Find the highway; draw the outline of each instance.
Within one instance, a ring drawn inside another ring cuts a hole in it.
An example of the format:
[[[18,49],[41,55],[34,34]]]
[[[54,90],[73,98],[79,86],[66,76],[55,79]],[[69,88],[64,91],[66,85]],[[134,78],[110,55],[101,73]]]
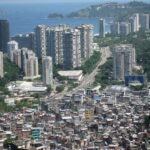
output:
[[[59,99],[61,98],[66,94],[71,94],[76,93],[76,92],[78,89],[87,88],[94,83],[96,74],[97,74],[100,66],[104,64],[111,55],[111,52],[109,47],[104,47],[100,49],[101,54],[101,58],[99,62],[97,64],[94,70],[89,74],[85,75],[82,81],[79,85],[80,86],[78,86],[71,91],[67,91],[68,88],[66,86],[64,91],[53,96],[50,98],[55,98]]]
[[[100,49],[101,54],[101,58],[99,62],[97,63],[96,67],[90,74],[86,75],[80,85],[76,88],[73,90],[84,88],[86,88],[93,84],[94,80],[95,82],[95,77],[98,72],[99,69],[97,69],[107,61],[107,57],[108,59],[111,55],[111,52],[109,47],[105,47]]]

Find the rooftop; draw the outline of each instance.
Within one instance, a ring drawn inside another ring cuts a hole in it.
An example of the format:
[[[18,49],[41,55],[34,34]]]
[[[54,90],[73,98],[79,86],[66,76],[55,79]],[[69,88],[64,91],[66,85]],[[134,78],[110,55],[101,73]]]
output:
[[[10,91],[14,91],[19,90],[29,92],[34,92],[32,91],[39,92],[43,92],[48,88],[41,83],[28,82],[24,81],[16,81],[18,82],[13,82],[8,85],[9,92]]]
[[[59,71],[58,73],[62,76],[67,76],[65,77],[70,76],[78,76],[82,74],[82,70],[73,70],[69,71]]]

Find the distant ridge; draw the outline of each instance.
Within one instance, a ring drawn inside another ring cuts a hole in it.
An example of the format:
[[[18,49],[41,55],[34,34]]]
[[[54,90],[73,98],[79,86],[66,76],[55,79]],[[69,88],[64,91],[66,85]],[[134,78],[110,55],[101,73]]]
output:
[[[49,14],[48,18],[51,19],[62,19],[64,16],[61,14],[56,13],[53,13]]]
[[[125,19],[126,18],[134,13],[149,13],[150,15],[150,4],[142,2],[132,1],[133,2],[125,3],[120,3],[114,2],[102,4],[96,5],[91,5],[91,6],[84,9],[82,9],[78,11],[70,13],[67,17],[76,18],[82,18],[87,17],[91,18],[108,17],[114,17],[119,20],[123,18]]]

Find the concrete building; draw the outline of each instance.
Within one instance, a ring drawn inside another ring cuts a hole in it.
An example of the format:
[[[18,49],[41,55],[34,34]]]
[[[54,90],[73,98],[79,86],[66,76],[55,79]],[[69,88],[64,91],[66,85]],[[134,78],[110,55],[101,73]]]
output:
[[[80,31],[77,29],[68,29],[68,30],[64,32],[63,37],[63,42],[64,58],[64,68],[66,69],[80,67],[81,65],[81,51],[80,36]]]
[[[42,25],[38,25],[34,30],[35,34],[35,45],[34,49],[35,47],[35,52],[38,57],[41,57],[46,56],[46,37],[45,32],[46,26]]]
[[[69,71],[59,71],[58,74],[62,76],[67,77],[71,80],[75,81],[76,82],[80,82],[83,78],[83,71],[81,70],[73,70]]]
[[[30,57],[30,58],[26,60],[25,67],[25,79],[31,79],[38,78],[39,77],[38,62],[38,58],[36,57]]]
[[[136,32],[135,23],[134,18],[132,16],[130,19],[129,17],[130,29],[131,32]]]
[[[141,29],[143,29],[146,30],[144,29],[148,30],[150,26],[150,21],[149,14],[140,14],[140,25]]]
[[[120,26],[119,24],[120,28],[119,27],[120,32],[120,35],[128,35],[130,32],[131,31],[130,27],[130,23],[128,22],[120,22]]]
[[[114,50],[113,51],[113,63],[114,79],[117,80],[124,80],[124,77],[128,75],[132,75],[132,71],[133,67],[136,62],[135,57],[136,57],[135,54],[135,47],[134,49],[132,45],[125,44],[127,45],[119,45],[115,46]]]
[[[22,48],[21,51],[21,67],[24,72],[26,77],[34,78],[38,77],[38,60],[36,56],[35,58],[35,53],[33,51],[26,48]]]
[[[5,54],[7,51],[7,44],[9,40],[9,24],[8,20],[0,20],[0,51],[3,51]]]
[[[38,59],[33,51],[26,48],[21,48],[23,49],[14,50],[13,53],[13,62],[24,72],[25,76],[24,78],[26,79],[30,79],[28,78],[33,79],[39,77],[38,63]]]
[[[14,50],[18,50],[19,48],[18,47],[18,43],[15,41],[10,41],[7,43],[7,47],[8,57],[13,63],[13,52]]]
[[[90,57],[93,53],[93,46],[92,48],[93,42],[93,25],[89,24],[82,24],[76,27],[79,31],[80,29],[80,36],[81,52],[81,58],[85,58],[86,59]]]
[[[137,13],[135,14],[134,14],[125,22],[115,22],[111,23],[110,28],[111,34],[114,35],[120,34],[121,35],[126,35],[130,33],[131,32],[138,32],[140,28],[139,19],[139,14]]]
[[[11,39],[16,41],[16,43],[17,41],[20,49],[23,48],[27,48],[33,50],[34,50],[34,33],[32,32],[33,33],[25,34],[19,34],[11,38]]]
[[[135,15],[135,25],[136,23],[135,28],[136,32],[138,32],[140,28],[139,18],[139,14],[137,12]]]
[[[13,53],[13,62],[21,69],[22,68],[22,64],[21,53],[21,49],[17,49],[19,50],[14,50]]]
[[[64,30],[68,29],[69,28],[68,26],[64,24],[65,25],[61,25],[53,27],[47,27],[46,32],[46,49],[47,55],[52,57],[54,65],[55,64],[63,64],[63,34]]]
[[[53,73],[52,58],[50,56],[46,56],[42,58],[42,75],[43,83],[47,85],[53,85]]]
[[[0,78],[3,78],[4,77],[3,64],[3,54],[4,53],[0,52]]]
[[[25,69],[27,69],[26,64],[27,64],[27,60],[33,57],[35,57],[35,53],[33,51],[26,48],[22,48],[21,51],[21,67],[25,74],[26,74],[27,70]]]
[[[46,92],[47,88],[44,84],[43,86],[43,83],[39,82],[34,82],[20,81],[14,81],[16,82],[11,82],[7,87],[9,91],[13,93],[16,92],[27,93],[25,92],[34,93],[42,93]]]
[[[133,16],[129,18],[129,21],[131,25],[131,32],[138,32],[140,28],[140,24],[139,15],[137,12],[136,14],[132,15]]]
[[[112,35],[116,35],[120,34],[120,29],[119,22],[113,22],[110,26],[110,31]]]
[[[105,20],[104,19],[100,19],[99,22],[99,36],[102,38],[106,37],[105,36]]]

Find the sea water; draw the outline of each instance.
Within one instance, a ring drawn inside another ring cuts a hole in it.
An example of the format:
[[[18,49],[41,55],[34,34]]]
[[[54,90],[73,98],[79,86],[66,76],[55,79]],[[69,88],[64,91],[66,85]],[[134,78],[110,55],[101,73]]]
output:
[[[96,3],[1,3],[0,6],[0,11],[4,12],[4,14],[0,15],[0,19],[8,19],[10,23],[10,32],[11,36],[18,34],[33,32],[36,25],[40,25],[41,24],[46,25],[53,26],[61,24],[67,24],[71,27],[74,27],[80,24],[93,24],[94,28],[94,34],[98,33],[99,29],[99,19],[97,18],[65,18],[67,17],[60,19],[48,19],[48,15],[51,13],[60,13],[64,15],[66,15],[72,12],[88,7],[95,4]],[[106,18],[106,32],[109,32],[109,23],[113,20],[110,18]]]

